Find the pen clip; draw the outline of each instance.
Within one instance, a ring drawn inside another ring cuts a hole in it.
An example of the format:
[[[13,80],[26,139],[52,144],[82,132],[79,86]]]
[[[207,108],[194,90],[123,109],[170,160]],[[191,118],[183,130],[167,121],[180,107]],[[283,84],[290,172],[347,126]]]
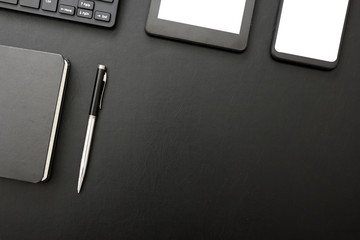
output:
[[[103,99],[105,88],[107,81],[107,74],[105,71],[104,75],[103,80],[104,83],[100,99],[99,105],[99,109],[102,109],[102,105]]]

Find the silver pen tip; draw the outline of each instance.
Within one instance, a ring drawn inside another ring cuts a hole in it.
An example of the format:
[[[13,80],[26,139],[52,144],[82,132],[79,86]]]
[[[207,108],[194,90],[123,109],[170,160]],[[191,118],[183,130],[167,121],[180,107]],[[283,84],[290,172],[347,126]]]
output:
[[[77,192],[80,193],[82,185],[82,181],[83,182],[82,178],[79,178],[78,187],[77,188]]]

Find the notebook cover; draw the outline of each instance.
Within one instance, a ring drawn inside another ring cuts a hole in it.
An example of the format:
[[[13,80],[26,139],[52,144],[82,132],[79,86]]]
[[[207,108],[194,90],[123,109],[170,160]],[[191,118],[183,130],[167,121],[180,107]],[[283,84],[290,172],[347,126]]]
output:
[[[61,55],[16,48],[4,46],[0,46],[0,157],[0,177],[8,178],[36,183],[47,179],[49,175],[50,162],[53,157],[56,136],[60,115],[63,98],[68,67],[68,63]]]

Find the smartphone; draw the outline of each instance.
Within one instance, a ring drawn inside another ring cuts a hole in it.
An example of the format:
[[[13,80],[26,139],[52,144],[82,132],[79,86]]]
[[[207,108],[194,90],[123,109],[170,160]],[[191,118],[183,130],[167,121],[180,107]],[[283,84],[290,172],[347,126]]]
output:
[[[344,28],[348,11],[350,0],[281,0],[271,50],[272,56],[276,59],[328,69],[334,69],[338,63],[341,44],[344,32]]]

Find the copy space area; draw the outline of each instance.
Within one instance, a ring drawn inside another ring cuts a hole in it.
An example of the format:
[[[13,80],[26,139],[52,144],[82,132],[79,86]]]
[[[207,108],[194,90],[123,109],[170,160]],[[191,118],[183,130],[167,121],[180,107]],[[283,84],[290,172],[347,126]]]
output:
[[[171,21],[205,28],[237,34],[240,34],[241,27],[245,6],[246,0],[170,0],[162,0],[161,3],[158,16],[159,19]]]
[[[285,53],[331,62],[336,61],[340,44],[348,4],[349,0],[285,0],[283,4],[281,17],[275,47],[278,52]]]

